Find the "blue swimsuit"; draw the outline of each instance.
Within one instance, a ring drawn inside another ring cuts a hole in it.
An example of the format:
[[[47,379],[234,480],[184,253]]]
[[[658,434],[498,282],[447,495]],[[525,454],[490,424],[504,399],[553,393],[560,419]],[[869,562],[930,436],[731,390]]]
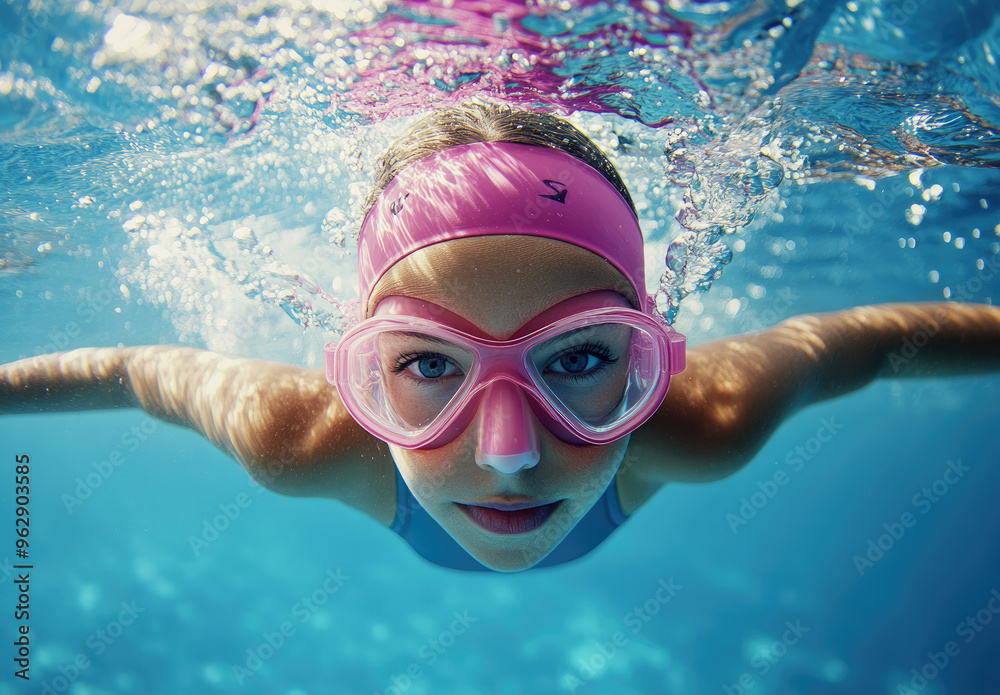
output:
[[[433,564],[452,569],[470,571],[492,571],[476,560],[427,513],[413,496],[396,468],[396,514],[390,529],[402,538],[422,557]],[[547,567],[572,561],[588,553],[602,542],[628,518],[619,506],[616,479],[611,482],[601,497],[557,547],[534,567]]]

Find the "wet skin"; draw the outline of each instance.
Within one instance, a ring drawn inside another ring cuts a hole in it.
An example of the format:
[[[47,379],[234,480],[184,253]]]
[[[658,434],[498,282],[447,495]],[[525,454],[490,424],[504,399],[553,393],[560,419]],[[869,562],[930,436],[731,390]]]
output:
[[[688,346],[686,371],[673,377],[664,404],[629,437],[605,446],[568,446],[539,427],[541,462],[509,477],[475,463],[476,431],[472,424],[447,446],[425,451],[395,450],[396,462],[385,445],[356,424],[322,370],[228,356],[188,347],[156,346],[75,349],[0,365],[0,414],[138,407],[159,418],[194,429],[236,459],[260,484],[283,495],[334,498],[389,526],[396,512],[395,473],[397,465],[419,500],[480,562],[499,570],[525,569],[544,556],[587,510],[615,475],[622,509],[631,516],[666,483],[709,482],[730,476],[751,460],[783,420],[798,409],[861,388],[877,378],[937,377],[1000,372],[1000,308],[984,305],[950,302],[864,306],[790,318],[764,331]],[[580,248],[523,236],[449,241],[403,259],[379,284],[373,302],[390,295],[412,296],[443,305],[497,338],[505,338],[547,307],[576,295],[601,289],[632,293],[623,277],[602,259]],[[454,504],[516,494],[549,502],[554,497],[565,500],[543,526],[523,536],[486,533]],[[901,348],[919,334],[923,347],[900,361]]]
[[[480,562],[497,571],[518,571],[536,564],[554,548],[597,501],[617,471],[629,443],[626,437],[604,446],[570,445],[556,438],[531,414],[540,442],[540,462],[509,475],[475,462],[478,428],[475,419],[454,441],[435,449],[416,450],[390,446],[393,458],[412,493],[429,514]],[[436,304],[472,322],[491,338],[506,339],[536,315],[568,298],[595,290],[612,289],[633,296],[624,277],[604,260],[591,253],[557,241],[506,237],[457,240],[422,249],[396,265],[373,291],[372,309],[381,298],[399,293]],[[524,534],[499,534],[483,529],[458,504],[488,504],[492,501],[560,502],[553,513],[540,526]]]

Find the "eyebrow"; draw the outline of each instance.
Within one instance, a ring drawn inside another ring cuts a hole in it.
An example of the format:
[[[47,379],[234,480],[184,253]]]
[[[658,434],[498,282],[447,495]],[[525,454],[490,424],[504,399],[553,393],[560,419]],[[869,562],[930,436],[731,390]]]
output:
[[[541,343],[535,346],[536,349],[545,347],[553,343],[558,342],[585,331],[596,330],[612,324],[598,324],[594,325],[585,326],[560,334]]]
[[[388,331],[385,335],[402,338],[409,338],[429,343],[450,347],[459,347],[454,342],[428,334],[410,331]],[[533,347],[534,349],[543,348],[555,343],[570,339],[574,336],[581,333],[589,331],[595,331],[610,324],[598,324],[596,325],[584,326],[555,336]]]
[[[423,333],[404,331],[388,331],[385,335],[396,337],[411,338],[431,343],[449,346],[455,346],[455,343],[442,338]]]

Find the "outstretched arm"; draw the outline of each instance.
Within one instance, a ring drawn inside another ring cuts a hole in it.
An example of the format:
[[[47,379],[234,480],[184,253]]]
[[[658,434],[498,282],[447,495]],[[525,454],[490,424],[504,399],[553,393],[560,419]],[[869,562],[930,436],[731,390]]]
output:
[[[192,348],[155,346],[130,348],[89,348],[31,358],[0,366],[0,414],[127,407],[140,407],[156,417],[192,428],[237,459],[257,481],[283,494],[333,497],[358,508],[367,506],[364,497],[374,467],[387,464],[385,449],[355,423],[320,370],[308,370],[278,363],[230,357]]]
[[[859,389],[877,378],[950,376],[1000,371],[1000,308],[986,305],[948,303],[876,305],[823,314],[793,317],[764,332],[714,341],[689,350],[686,370],[673,380],[666,400],[653,418],[632,436],[632,453],[642,457],[644,452],[670,451],[670,461],[651,455],[657,461],[643,466],[648,474],[663,481],[715,480],[730,475],[751,459],[783,420],[805,406]]]

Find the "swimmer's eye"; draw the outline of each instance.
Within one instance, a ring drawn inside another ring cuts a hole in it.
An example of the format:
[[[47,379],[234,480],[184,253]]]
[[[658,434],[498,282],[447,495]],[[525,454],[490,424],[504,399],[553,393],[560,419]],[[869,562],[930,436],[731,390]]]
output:
[[[604,345],[593,343],[588,343],[581,346],[576,346],[564,350],[553,357],[543,370],[543,374],[555,374],[576,379],[587,379],[594,378],[601,371],[616,362],[618,358]]]
[[[462,374],[459,366],[445,355],[434,353],[412,353],[398,357],[391,369],[393,374],[400,374],[404,372],[418,380],[434,380]]]

